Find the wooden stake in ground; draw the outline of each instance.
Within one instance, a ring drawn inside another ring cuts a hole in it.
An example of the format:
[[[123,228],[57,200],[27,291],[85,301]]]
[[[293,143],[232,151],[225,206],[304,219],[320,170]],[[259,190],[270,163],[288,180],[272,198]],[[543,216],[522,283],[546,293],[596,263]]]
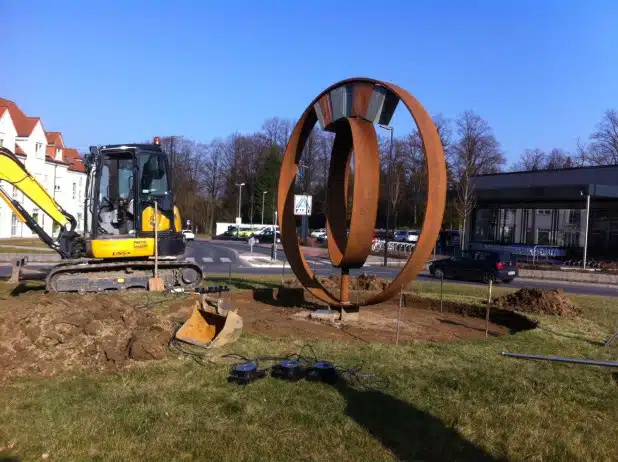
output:
[[[149,280],[148,286],[150,291],[159,291],[159,292],[164,290],[164,285],[163,280],[159,278],[158,271],[158,204],[156,200],[154,202],[154,264],[154,277]]]
[[[284,282],[285,264],[285,259],[282,259],[282,266],[281,281],[281,285],[283,288]]]
[[[229,266],[229,277],[228,281],[229,291],[229,298],[230,308],[232,304],[232,286],[231,281],[232,265],[230,261]]]
[[[396,336],[396,344],[398,344],[399,338],[400,324],[401,312],[402,308],[403,288],[403,284],[401,287],[399,301],[399,306],[397,319]]]
[[[486,331],[485,329],[486,338],[488,337],[489,321],[490,314],[490,310],[492,291],[493,282],[490,278],[489,285],[488,298],[486,312]]]
[[[443,284],[444,274],[442,274],[440,282],[440,312],[442,315],[443,311]]]

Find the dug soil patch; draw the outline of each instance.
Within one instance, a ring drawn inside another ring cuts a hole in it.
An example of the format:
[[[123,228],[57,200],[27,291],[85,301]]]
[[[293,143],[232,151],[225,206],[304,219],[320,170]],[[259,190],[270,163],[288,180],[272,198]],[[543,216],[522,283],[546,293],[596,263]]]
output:
[[[115,370],[133,361],[142,361],[164,358],[178,320],[173,316],[180,311],[188,312],[187,301],[181,300],[172,305],[165,315],[154,314],[153,309],[132,298],[117,294],[76,295],[72,294],[38,294],[34,296],[15,297],[0,302],[0,380],[10,376],[37,374],[48,375],[67,369]],[[183,322],[186,316],[183,312],[180,316]]]
[[[566,296],[562,290],[556,289],[545,289],[523,288],[516,292],[496,299],[495,305],[503,308],[528,313],[572,317],[581,314],[581,309],[576,305]]]
[[[439,313],[439,301],[408,295],[404,300],[405,305],[400,311],[398,296],[382,304],[360,308],[358,320],[346,320],[343,324],[336,322],[322,322],[310,319],[312,297],[307,292],[299,294],[305,301],[306,308],[299,303],[297,296],[286,299],[275,294],[280,290],[266,289],[255,289],[252,295],[248,293],[237,295],[234,299],[234,303],[243,319],[245,331],[253,332],[274,337],[289,336],[308,340],[321,339],[363,343],[377,342],[382,343],[395,343],[399,313],[399,343],[416,340],[447,341],[485,337],[485,311],[482,307],[446,301],[443,305],[444,313]],[[495,336],[535,327],[535,323],[522,315],[505,310],[497,309],[491,311],[488,335]],[[351,299],[355,299],[355,294],[351,292]],[[286,300],[291,302],[286,308]],[[367,297],[366,293],[359,298]]]
[[[189,316],[198,299],[191,296],[165,296],[157,303],[147,294],[118,293],[90,295],[27,293],[0,301],[0,381],[12,377],[28,375],[50,375],[69,370],[113,371],[145,361],[166,359],[169,343],[177,329]],[[303,289],[288,289],[295,294],[291,303],[263,293],[266,289],[231,293],[231,304],[243,319],[244,331],[272,337],[288,337],[305,341],[321,339],[357,343],[394,343],[399,328],[399,343],[417,340],[449,341],[484,337],[486,332],[483,307],[447,302],[441,315],[436,301],[415,296],[404,297],[405,306],[400,310],[398,297],[376,306],[361,308],[358,319],[341,322],[321,322],[310,319],[312,300]],[[525,316],[506,310],[494,309],[489,326],[489,335],[496,336],[534,326]],[[369,281],[368,287],[382,282]],[[513,316],[521,320],[513,324]]]

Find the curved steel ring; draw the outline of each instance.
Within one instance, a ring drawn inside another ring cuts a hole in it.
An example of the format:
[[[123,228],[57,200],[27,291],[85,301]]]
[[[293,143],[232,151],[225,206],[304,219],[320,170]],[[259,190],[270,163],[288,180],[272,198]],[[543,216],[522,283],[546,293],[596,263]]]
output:
[[[324,288],[314,275],[303,256],[297,236],[294,212],[294,184],[305,143],[317,121],[328,127],[347,122],[352,136],[334,145],[329,178],[329,187],[338,187],[331,181],[333,177],[340,180],[342,167],[348,163],[351,150],[355,149],[355,168],[359,169],[360,161],[376,165],[368,146],[374,143],[375,131],[369,112],[376,113],[376,100],[378,104],[377,115],[389,109],[393,111],[398,101],[402,101],[411,114],[417,126],[423,142],[428,179],[425,216],[421,232],[415,247],[404,267],[385,290],[360,304],[365,306],[382,302],[396,294],[400,288],[414,279],[423,267],[432,252],[441,226],[446,201],[446,166],[440,138],[431,117],[413,96],[398,86],[368,78],[352,78],[334,84],[319,94],[306,109],[296,125],[286,148],[281,168],[278,192],[278,212],[282,243],[288,261],[300,283],[319,299],[333,306],[341,306],[341,302],[335,295]],[[354,190],[354,199],[364,203],[356,210],[353,203],[350,236],[345,236],[345,220],[342,227],[329,219],[328,224],[330,241],[329,250],[335,266],[361,267],[371,247],[371,236],[375,223],[377,209],[376,186],[361,182]],[[365,168],[363,176],[367,182],[372,177],[379,183],[379,172],[373,176]],[[330,209],[337,205],[329,203],[328,216],[342,211]],[[337,127],[337,137],[346,130]],[[344,173],[343,183],[347,184],[348,173]],[[381,94],[382,98],[375,98],[376,92]],[[333,102],[336,98],[339,105],[334,107]],[[370,197],[363,197],[363,191]],[[348,251],[347,246],[356,250]],[[358,139],[358,145],[352,145]],[[340,171],[334,174],[333,169]]]

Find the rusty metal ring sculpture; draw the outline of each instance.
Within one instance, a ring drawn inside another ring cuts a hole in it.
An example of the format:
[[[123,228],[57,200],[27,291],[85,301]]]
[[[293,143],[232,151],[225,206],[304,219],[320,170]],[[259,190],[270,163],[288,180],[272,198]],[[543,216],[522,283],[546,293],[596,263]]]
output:
[[[367,78],[352,78],[337,83],[324,90],[307,108],[296,125],[286,148],[281,167],[278,191],[278,212],[282,243],[290,266],[301,284],[316,297],[332,306],[341,307],[349,305],[347,284],[349,269],[362,267],[370,252],[378,206],[380,162],[375,123],[388,126],[399,101],[403,102],[414,119],[423,142],[428,179],[427,201],[422,229],[415,248],[402,270],[382,292],[362,302],[363,306],[380,303],[395,295],[401,288],[417,276],[432,252],[442,223],[446,197],[446,166],[441,141],[432,119],[423,107],[410,93],[395,85]],[[341,293],[339,297],[324,288],[314,275],[303,256],[297,236],[294,212],[294,185],[303,149],[307,139],[318,121],[321,127],[336,134],[330,161],[326,215],[329,253],[332,263],[342,271]],[[348,187],[352,152],[354,156],[353,196],[349,237],[346,225]]]

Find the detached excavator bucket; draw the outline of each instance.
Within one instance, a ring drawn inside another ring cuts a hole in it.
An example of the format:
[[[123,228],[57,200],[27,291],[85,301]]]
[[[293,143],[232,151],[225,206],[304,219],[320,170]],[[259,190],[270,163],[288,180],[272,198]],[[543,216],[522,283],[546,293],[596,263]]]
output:
[[[197,302],[191,315],[187,320],[178,330],[175,335],[176,339],[198,346],[208,348],[213,348],[237,341],[242,332],[243,323],[242,319],[235,311],[209,307],[204,300],[201,305]]]

